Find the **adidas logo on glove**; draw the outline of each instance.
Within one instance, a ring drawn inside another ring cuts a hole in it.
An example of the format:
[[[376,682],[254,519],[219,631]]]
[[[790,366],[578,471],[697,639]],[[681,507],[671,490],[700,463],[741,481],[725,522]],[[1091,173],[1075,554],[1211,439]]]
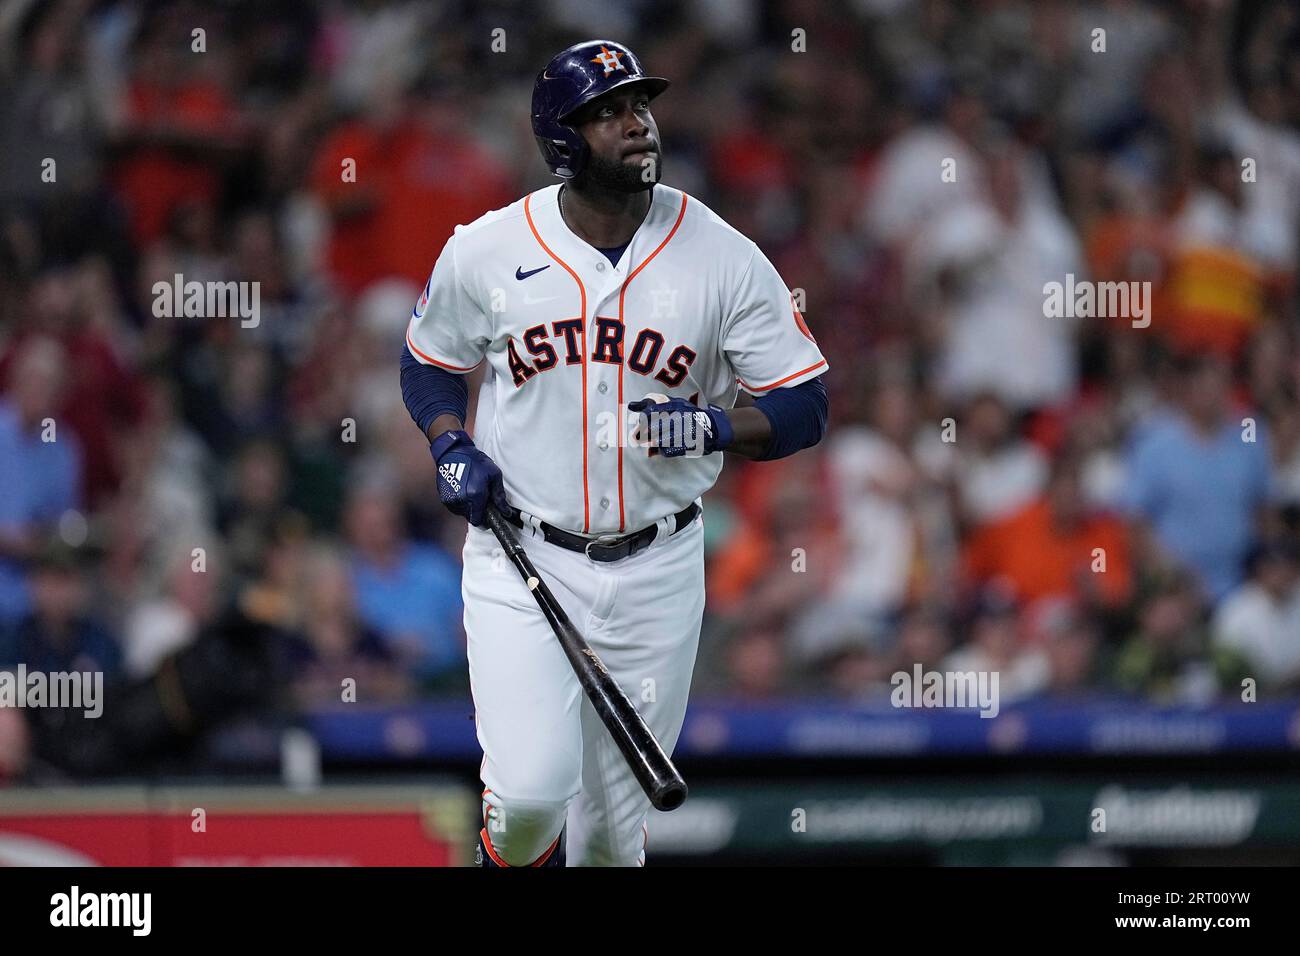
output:
[[[714,438],[714,433],[713,422],[707,412],[703,411],[694,412],[694,417],[697,433],[702,433],[703,437],[703,441],[696,441],[691,443],[692,447],[691,450],[698,448],[702,452],[708,442]]]
[[[461,494],[460,481],[467,465],[463,462],[449,463],[440,466],[439,471],[440,475],[447,483],[455,494]]]

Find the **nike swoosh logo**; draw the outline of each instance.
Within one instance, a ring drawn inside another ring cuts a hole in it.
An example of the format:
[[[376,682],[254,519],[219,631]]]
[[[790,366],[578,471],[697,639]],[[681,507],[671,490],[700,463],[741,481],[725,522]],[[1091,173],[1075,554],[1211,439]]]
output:
[[[550,264],[526,272],[522,271],[522,267],[517,267],[515,276],[517,280],[523,280],[544,270],[550,268]]]
[[[558,297],[546,297],[534,298],[525,294],[523,301],[525,305],[530,305],[551,301]]]

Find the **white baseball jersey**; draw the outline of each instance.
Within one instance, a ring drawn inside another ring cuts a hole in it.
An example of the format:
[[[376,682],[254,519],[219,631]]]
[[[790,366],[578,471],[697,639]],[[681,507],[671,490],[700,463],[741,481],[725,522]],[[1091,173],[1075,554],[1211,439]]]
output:
[[[786,285],[756,245],[695,199],[665,185],[654,186],[650,210],[616,265],[569,229],[558,210],[559,185],[544,188],[456,230],[443,249],[410,320],[406,343],[417,360],[463,374],[487,360],[488,368],[480,394],[474,442],[502,468],[506,493],[514,507],[561,528],[590,534],[636,531],[686,507],[714,484],[722,466],[721,454],[669,459],[628,441],[638,416],[626,412],[625,404],[654,393],[732,408],[740,388],[755,395],[815,378],[828,368]]]

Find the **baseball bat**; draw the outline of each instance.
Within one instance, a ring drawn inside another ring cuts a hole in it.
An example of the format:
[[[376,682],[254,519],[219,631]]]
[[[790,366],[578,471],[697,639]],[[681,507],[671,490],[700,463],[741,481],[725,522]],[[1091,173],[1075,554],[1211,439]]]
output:
[[[489,505],[486,512],[487,523],[523,579],[553,630],[586,695],[631,768],[638,782],[656,809],[670,811],[680,806],[689,792],[685,781],[643,719],[597,655],[571,621],[535,568],[516,535],[514,528],[495,506]]]

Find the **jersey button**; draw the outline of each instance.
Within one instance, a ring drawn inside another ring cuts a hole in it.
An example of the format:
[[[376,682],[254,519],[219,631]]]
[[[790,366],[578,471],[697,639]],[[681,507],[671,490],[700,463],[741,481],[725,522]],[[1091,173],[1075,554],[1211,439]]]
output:
[[[602,382],[598,386],[598,390],[602,395],[608,391],[608,385]]]
[[[599,447],[602,451],[608,449],[609,445],[607,441],[603,440],[599,442]]]
[[[596,264],[597,271],[601,272],[605,271],[606,265],[604,261],[598,261]]]
[[[609,507],[609,503],[610,503],[608,498],[602,498],[600,501],[601,508],[607,510]]]

